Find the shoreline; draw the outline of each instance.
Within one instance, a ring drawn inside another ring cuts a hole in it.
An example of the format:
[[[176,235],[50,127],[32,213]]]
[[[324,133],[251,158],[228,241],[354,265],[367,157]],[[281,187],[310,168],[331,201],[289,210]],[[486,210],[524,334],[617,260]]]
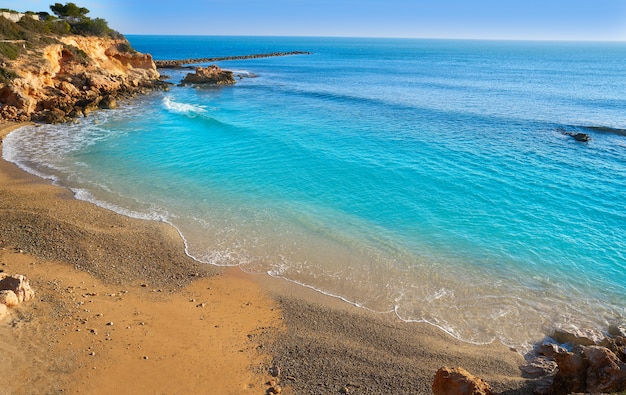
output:
[[[198,263],[185,254],[183,242],[174,227],[163,223],[129,218],[74,198],[71,192],[29,174],[2,160],[0,164],[0,202],[2,222],[12,225],[0,227],[1,262],[27,257],[37,264],[25,263],[0,267],[11,274],[14,268],[22,269],[37,292],[43,291],[45,300],[62,300],[68,288],[50,288],[45,285],[59,280],[55,276],[68,270],[77,278],[87,276],[85,282],[98,282],[97,287],[112,287],[108,294],[118,294],[121,286],[125,291],[123,298],[131,298],[134,305],[156,300],[154,313],[164,327],[169,325],[168,315],[172,309],[186,310],[183,320],[192,317],[197,321],[202,298],[214,297],[214,303],[221,305],[232,296],[223,293],[203,294],[221,284],[245,284],[243,296],[248,296],[248,290],[258,290],[258,297],[247,306],[261,306],[262,316],[270,319],[261,325],[258,317],[252,320],[245,314],[241,317],[226,308],[222,320],[238,325],[253,324],[243,340],[250,348],[234,351],[256,361],[252,370],[249,362],[235,359],[234,365],[252,375],[237,383],[240,392],[246,384],[250,393],[264,393],[269,367],[275,365],[281,368],[284,393],[336,393],[350,384],[354,385],[354,393],[402,393],[428,393],[437,369],[444,366],[461,366],[490,383],[495,392],[532,393],[529,381],[522,378],[519,367],[524,361],[522,356],[501,344],[473,345],[459,341],[430,324],[402,322],[392,314],[373,313],[299,285],[267,275],[249,275],[236,268],[225,269]],[[92,390],[100,389],[105,378],[112,382],[130,378],[123,376],[124,369],[103,366],[105,373],[97,375],[80,359],[97,357],[103,350],[98,350],[94,356],[84,352],[85,344],[71,340],[70,351],[81,358],[59,376],[88,375],[94,384]],[[34,315],[31,321],[17,319],[20,330],[28,331],[37,325],[54,325],[54,322],[39,322],[49,314],[37,293],[36,302],[25,306],[23,315]],[[210,347],[190,353],[204,370],[216,357],[202,355],[211,351]],[[198,374],[198,366],[171,355],[168,361],[182,366],[189,375]],[[68,342],[69,334],[89,332],[88,324],[83,324],[82,331],[53,333],[59,343]],[[104,340],[111,348],[108,352],[122,357],[127,346]],[[189,348],[194,338],[210,331],[194,327],[198,332],[179,343],[181,348]],[[132,360],[119,361],[128,368],[143,369],[141,356]],[[21,124],[0,125],[0,137]],[[225,339],[215,347],[221,350],[239,340]],[[113,313],[116,306],[103,304],[103,317]],[[155,339],[150,347],[158,356],[163,345]],[[148,340],[140,337],[130,339],[126,345]],[[0,330],[12,333],[6,322],[0,324]],[[222,375],[232,379],[237,375],[224,369]],[[185,298],[193,292],[200,292],[201,297]],[[203,380],[186,380],[200,387]],[[69,386],[66,390],[72,393],[80,389]],[[213,389],[232,390],[227,387],[212,386]],[[86,299],[103,299],[101,291],[97,296]],[[158,301],[160,295],[167,296],[167,301]],[[34,270],[48,266],[53,270]],[[138,311],[127,311],[131,317]],[[229,379],[223,385],[234,385]],[[72,379],[68,383],[79,384]]]

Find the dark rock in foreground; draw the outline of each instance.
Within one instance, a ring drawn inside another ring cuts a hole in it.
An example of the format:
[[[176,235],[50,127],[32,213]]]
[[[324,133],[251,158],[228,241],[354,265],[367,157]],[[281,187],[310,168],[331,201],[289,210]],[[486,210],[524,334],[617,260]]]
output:
[[[585,334],[581,331],[568,332],[559,330],[545,343],[536,348],[537,358],[529,361],[527,365],[520,367],[527,377],[543,377],[535,390],[535,394],[558,395],[564,395],[572,393],[614,393],[626,390],[626,338],[619,336],[611,336],[601,339],[596,336],[586,336],[592,332]],[[566,349],[553,341],[560,342],[565,340]],[[544,367],[543,372],[538,367]]]

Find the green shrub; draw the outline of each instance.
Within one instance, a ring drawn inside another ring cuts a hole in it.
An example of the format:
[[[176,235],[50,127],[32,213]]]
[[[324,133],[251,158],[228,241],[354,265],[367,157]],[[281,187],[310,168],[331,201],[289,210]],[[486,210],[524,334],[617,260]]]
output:
[[[137,51],[133,48],[132,47],[129,42],[123,42],[119,44],[117,49],[121,52],[124,53],[137,53]]]
[[[0,67],[0,82],[6,83],[18,77],[18,76],[14,71],[5,69],[5,68]]]
[[[42,34],[49,34],[50,32],[49,26],[45,22],[28,17],[24,17],[16,23],[25,30],[35,33]]]
[[[22,39],[22,34],[23,30],[20,26],[13,22],[3,17],[0,17],[0,39],[9,40],[18,40]]]
[[[111,34],[113,30],[109,28],[108,23],[104,19],[100,18],[90,19],[92,18],[84,18],[79,22],[70,24],[73,32],[77,34],[88,36],[107,36]]]
[[[53,16],[46,12],[28,12],[29,15],[38,15],[40,19],[34,19],[31,17],[24,17],[16,23],[0,16],[0,40],[25,40],[29,41],[34,39],[38,36],[49,35],[63,35],[74,34],[86,36],[93,36],[119,38],[123,38],[123,35],[110,28],[107,21],[101,18],[92,18],[85,16],[90,10],[77,6],[73,3],[67,3],[63,5],[60,3],[55,3],[50,9],[61,18]]]
[[[65,35],[70,34],[71,30],[71,26],[65,21],[59,20],[55,18],[51,17],[44,22],[48,27],[50,33],[58,35]]]
[[[12,43],[0,42],[0,54],[3,58],[7,58],[11,60],[13,60],[17,59],[19,52],[19,47],[16,45]]]
[[[65,47],[64,45],[64,50],[70,53],[75,61],[80,63],[84,65],[86,65],[89,63],[90,59],[86,52],[74,46],[70,45],[66,45]]]

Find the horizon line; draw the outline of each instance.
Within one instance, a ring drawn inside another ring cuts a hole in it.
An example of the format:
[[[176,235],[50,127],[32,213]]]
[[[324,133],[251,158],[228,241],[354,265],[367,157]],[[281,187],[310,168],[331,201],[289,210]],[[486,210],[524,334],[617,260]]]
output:
[[[595,42],[600,43],[626,43],[626,39],[591,39],[569,38],[512,38],[458,37],[413,37],[391,36],[372,36],[328,35],[282,35],[260,34],[182,34],[144,33],[121,33],[125,36],[168,36],[191,37],[249,37],[288,38],[303,38],[358,39],[388,39],[411,40],[439,40],[472,41],[507,41],[530,42],[584,42],[591,43]]]

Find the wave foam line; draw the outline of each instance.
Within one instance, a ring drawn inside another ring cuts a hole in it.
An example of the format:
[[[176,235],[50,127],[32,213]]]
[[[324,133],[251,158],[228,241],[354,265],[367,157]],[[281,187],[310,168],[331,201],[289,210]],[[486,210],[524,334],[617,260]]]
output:
[[[206,113],[207,111],[204,106],[176,102],[169,96],[163,97],[162,103],[165,109],[169,111],[174,113],[190,115],[201,114]]]

